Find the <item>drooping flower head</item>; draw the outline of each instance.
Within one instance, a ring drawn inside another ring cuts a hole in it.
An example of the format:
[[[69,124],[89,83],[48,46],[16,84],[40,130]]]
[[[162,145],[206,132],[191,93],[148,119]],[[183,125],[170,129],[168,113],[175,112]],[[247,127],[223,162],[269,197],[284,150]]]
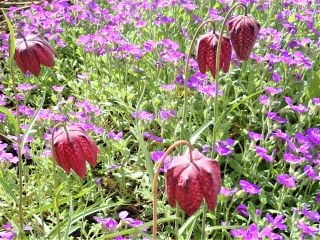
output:
[[[209,209],[213,210],[216,206],[217,202],[217,198],[220,191],[221,185],[220,167],[218,162],[204,156],[197,150],[192,150],[192,159],[190,159],[189,153],[185,155],[173,157],[172,162],[167,172],[166,181],[166,187],[169,205],[170,204],[173,208],[177,202],[182,210],[189,216],[198,210],[204,199]]]
[[[228,30],[229,28],[230,38],[233,49],[234,49],[239,60],[246,61],[249,57],[258,36],[260,28],[260,24],[251,16],[247,15],[240,15],[233,18],[229,21]]]
[[[216,55],[219,37],[219,35],[214,33],[207,33],[200,36],[198,40],[197,48],[196,48],[198,67],[199,65],[199,70],[203,75],[208,69],[215,77],[216,69]],[[229,68],[231,59],[232,49],[230,41],[228,37],[223,37],[222,40],[221,50],[220,57],[220,67],[225,73],[229,71]]]
[[[24,74],[28,71],[37,76],[40,74],[40,64],[44,65],[48,67],[54,67],[54,50],[49,44],[42,36],[38,35],[28,35],[23,38],[16,38],[16,44],[14,58],[17,64],[21,70]]]
[[[96,145],[88,136],[82,128],[75,126],[66,127],[67,133],[64,127],[53,133],[53,147],[52,145],[53,152],[53,156],[58,165],[62,167],[68,174],[72,168],[79,177],[84,178],[86,174],[86,161],[90,163],[91,166],[95,167],[97,163],[97,155],[99,151]]]

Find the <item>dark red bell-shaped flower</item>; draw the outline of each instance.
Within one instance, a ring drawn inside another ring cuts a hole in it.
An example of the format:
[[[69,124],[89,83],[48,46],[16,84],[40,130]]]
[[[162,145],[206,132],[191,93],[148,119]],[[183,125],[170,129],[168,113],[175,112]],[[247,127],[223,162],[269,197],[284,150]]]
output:
[[[67,133],[64,127],[60,128],[58,131],[54,132],[53,139],[53,147],[52,145],[53,152],[53,156],[58,165],[61,166],[68,174],[72,168],[76,174],[82,178],[84,178],[86,174],[86,161],[90,163],[91,166],[96,166],[97,162],[97,154],[100,152],[96,145],[88,136],[82,128],[75,126],[71,126],[67,128],[68,132]]]
[[[42,36],[38,35],[28,35],[24,38],[16,38],[16,44],[14,58],[17,64],[21,70],[24,74],[28,71],[37,76],[40,74],[40,64],[44,65],[48,67],[54,67],[54,50],[49,44]]]
[[[240,15],[231,19],[228,25],[228,27],[232,44],[233,47],[239,60],[245,61],[249,58],[259,33],[260,28],[260,24],[251,16],[247,15]]]
[[[190,216],[199,209],[204,199],[209,209],[213,210],[216,206],[217,202],[217,198],[220,191],[221,185],[220,167],[218,162],[204,156],[197,150],[192,150],[192,160],[190,160],[189,152],[187,155],[173,157],[172,162],[167,172],[166,179],[166,187],[169,204],[173,207],[177,203],[186,214]]]
[[[200,72],[204,74],[208,69],[212,74],[214,78],[216,71],[216,55],[219,37],[219,35],[214,33],[206,33],[199,37],[197,46],[196,50],[197,54],[197,60]],[[220,58],[220,67],[225,73],[229,71],[229,68],[231,60],[232,49],[230,41],[228,37],[223,37],[222,40]]]

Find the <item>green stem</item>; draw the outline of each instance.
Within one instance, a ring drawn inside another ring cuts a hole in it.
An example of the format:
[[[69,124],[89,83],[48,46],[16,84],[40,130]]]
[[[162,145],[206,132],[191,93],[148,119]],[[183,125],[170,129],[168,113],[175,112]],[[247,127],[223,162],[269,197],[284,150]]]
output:
[[[197,29],[194,35],[188,52],[185,66],[184,71],[184,95],[183,114],[183,119],[182,123],[185,123],[186,118],[187,106],[187,85],[189,74],[187,73],[189,73],[188,69],[192,51],[193,50],[193,46],[199,33],[203,26],[204,26],[209,23],[213,24],[213,28],[214,26],[214,21],[210,19],[201,24]],[[181,138],[182,140],[182,135]],[[182,134],[182,131],[181,132]]]
[[[18,159],[19,160],[18,165],[18,169],[19,189],[19,232],[20,238],[24,238],[23,221],[23,163],[22,159],[21,138],[21,130],[20,123],[21,119],[19,109],[18,91],[17,90],[14,74],[13,62],[10,62],[10,73],[12,82],[12,86],[14,94],[14,100],[16,111],[16,117],[18,124],[17,133],[16,131],[17,138],[17,142],[16,140],[17,145],[17,149]]]
[[[187,145],[189,149],[189,156],[190,162],[193,162],[192,153],[192,148],[191,144],[187,141],[183,140],[179,140],[171,145],[166,151],[158,163],[157,163],[152,185],[153,195],[153,239],[156,240],[157,238],[157,209],[158,189],[158,178],[160,171],[161,168],[164,162],[164,161],[167,157],[177,146],[182,145]]]
[[[246,16],[247,12],[247,9],[245,5],[238,3],[236,4],[230,8],[225,17],[221,28],[218,42],[216,54],[215,71],[214,77],[216,82],[215,89],[214,110],[214,121],[213,142],[213,146],[215,146],[217,137],[217,132],[218,126],[217,127],[218,120],[218,93],[219,95],[218,86],[218,80],[220,68],[220,59],[223,34],[226,24],[230,17],[232,12],[238,7],[240,7],[244,8],[245,14]],[[206,203],[203,208],[202,226],[201,237],[202,240],[206,239],[205,224],[206,220],[206,216],[208,209],[206,205]]]
[[[56,162],[54,158],[52,157],[52,168],[53,172],[54,188],[53,194],[52,199],[53,197],[53,204],[56,216],[57,226],[58,238],[59,240],[62,239],[61,236],[60,225],[60,221],[59,204],[58,199],[59,191],[57,191],[59,182],[58,181],[57,175],[56,172]],[[51,146],[52,156],[53,156],[54,148],[54,134],[58,127],[63,127],[67,135],[67,138],[69,142],[70,140],[68,130],[66,125],[65,124],[60,122],[54,126],[51,137]]]

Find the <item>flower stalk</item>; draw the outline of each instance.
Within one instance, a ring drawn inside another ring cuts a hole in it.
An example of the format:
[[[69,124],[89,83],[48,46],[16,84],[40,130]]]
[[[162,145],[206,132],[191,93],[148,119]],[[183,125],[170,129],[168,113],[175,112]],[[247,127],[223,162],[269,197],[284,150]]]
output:
[[[157,209],[158,189],[158,179],[161,167],[162,167],[165,160],[176,147],[180,145],[186,145],[189,149],[189,154],[190,162],[193,162],[192,151],[192,147],[190,143],[188,141],[184,140],[179,140],[171,145],[166,151],[160,160],[157,164],[155,168],[155,172],[153,180],[152,188],[153,194],[153,239],[157,239]]]

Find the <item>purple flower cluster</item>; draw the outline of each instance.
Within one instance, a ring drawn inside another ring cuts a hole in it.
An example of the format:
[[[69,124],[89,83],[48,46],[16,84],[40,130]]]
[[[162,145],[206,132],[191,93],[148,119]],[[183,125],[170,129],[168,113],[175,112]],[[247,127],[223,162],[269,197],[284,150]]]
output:
[[[136,227],[143,225],[143,221],[129,217],[128,218],[129,214],[127,211],[122,211],[118,214],[119,220],[119,221],[116,220],[110,217],[105,218],[101,218],[96,216],[94,218],[95,221],[103,225],[105,229],[112,232],[121,227],[124,225],[126,225],[133,228]],[[130,238],[125,238],[121,236],[119,236],[114,239],[123,240],[128,239]],[[143,229],[146,230],[148,229]]]

